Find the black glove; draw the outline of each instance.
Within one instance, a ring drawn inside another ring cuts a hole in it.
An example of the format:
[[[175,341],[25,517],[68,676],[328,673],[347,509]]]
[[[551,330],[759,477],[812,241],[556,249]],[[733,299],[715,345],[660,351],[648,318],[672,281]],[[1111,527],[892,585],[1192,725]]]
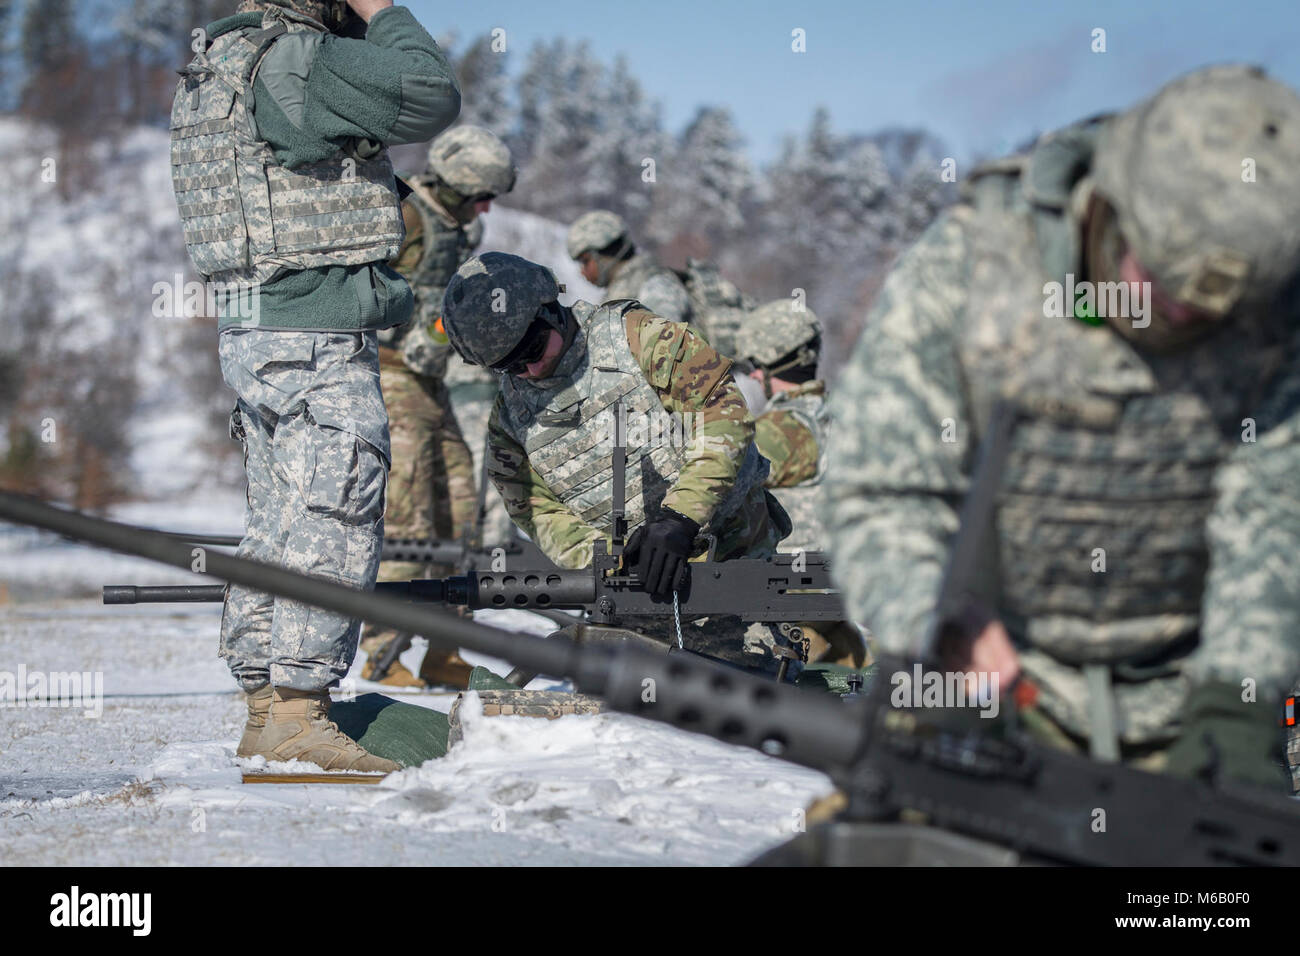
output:
[[[670,509],[663,509],[655,519],[640,526],[631,534],[624,551],[624,567],[635,571],[644,590],[657,597],[666,598],[684,586],[689,558],[700,527],[696,522]]]
[[[1184,730],[1168,751],[1167,772],[1174,776],[1193,777],[1204,775],[1213,765],[1223,777],[1284,792],[1287,781],[1282,772],[1282,735],[1274,708],[1265,703],[1246,703],[1241,700],[1241,688],[1233,684],[1209,683],[1193,689],[1184,707]]]

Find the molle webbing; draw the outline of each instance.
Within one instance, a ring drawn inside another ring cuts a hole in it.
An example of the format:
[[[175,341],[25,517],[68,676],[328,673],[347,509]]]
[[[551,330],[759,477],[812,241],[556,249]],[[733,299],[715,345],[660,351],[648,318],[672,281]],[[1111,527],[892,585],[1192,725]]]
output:
[[[251,111],[253,78],[274,41],[286,33],[321,33],[320,27],[283,17],[277,8],[269,8],[259,30],[229,32],[218,37],[184,70],[174,98],[170,127],[172,177],[186,245],[197,270],[209,279],[263,282],[279,270],[387,261],[397,253],[404,232],[395,181],[386,151],[362,160],[341,150],[332,158],[291,171],[277,164],[271,147],[259,138]],[[306,73],[311,60],[298,65]]]
[[[1208,561],[1204,525],[1214,501],[1213,479],[1224,449],[1219,433],[1204,406],[1194,397],[1168,394],[1138,397],[1114,404],[1115,413],[1109,426],[1048,416],[1036,417],[1015,429],[999,512],[1000,568],[1005,611],[1027,620],[1051,615],[1078,618],[1095,624],[1198,614]]]

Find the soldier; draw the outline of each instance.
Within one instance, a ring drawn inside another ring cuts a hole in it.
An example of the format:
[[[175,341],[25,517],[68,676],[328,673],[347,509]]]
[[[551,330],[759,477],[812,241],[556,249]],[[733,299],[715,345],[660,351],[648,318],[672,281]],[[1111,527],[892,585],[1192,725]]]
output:
[[[558,286],[548,269],[515,256],[491,252],[465,262],[450,283],[444,301],[444,322],[452,345],[466,361],[504,372],[489,426],[489,473],[514,521],[562,568],[590,566],[594,541],[611,537],[613,410],[616,404],[629,411],[626,512],[630,531],[625,557],[650,592],[669,599],[679,587],[686,560],[705,554],[706,534],[716,539],[716,558],[771,555],[790,525],[779,504],[761,488],[768,466],[753,444],[753,421],[730,373],[732,365],[682,323],[666,321],[635,300],[621,300],[598,307],[581,300],[568,307],[558,304]],[[717,617],[708,623],[683,622],[685,645],[741,659],[743,624]]]
[[[1043,137],[1029,153],[994,163],[973,175],[964,201],[941,216],[897,265],[883,288],[835,396],[825,512],[835,566],[852,612],[888,651],[901,651],[926,632],[976,449],[999,397],[1014,399],[1030,419],[1014,432],[998,521],[1000,584],[995,608],[974,609],[965,637],[946,648],[951,667],[997,675],[1037,736],[1061,746],[1183,775],[1217,766],[1234,777],[1277,785],[1277,712],[1271,704],[1300,670],[1300,586],[1290,568],[1300,540],[1294,478],[1300,459],[1300,372],[1295,345],[1300,198],[1291,177],[1300,157],[1300,97],[1256,68],[1225,65],[1190,73],[1126,113],[1083,122]]]
[[[220,318],[219,352],[224,379],[238,397],[230,434],[243,442],[248,482],[246,529],[239,555],[361,588],[373,587],[381,549],[389,436],[379,381],[376,330],[407,322],[413,303],[408,285],[384,264],[398,252],[403,234],[400,201],[385,144],[419,141],[441,132],[459,112],[459,90],[444,54],[408,10],[385,0],[245,2],[236,14],[208,26],[203,47],[183,74],[173,106],[171,164],[187,248],[199,272],[219,289],[239,288],[238,309],[225,308]],[[236,754],[281,761],[299,759],[333,769],[392,771],[397,765],[371,755],[340,732],[329,716],[329,688],[349,672],[361,622],[232,585],[225,600],[220,652],[248,697],[248,720]]]
[[[388,537],[452,539],[472,535],[477,516],[476,475],[473,456],[461,434],[444,379],[451,351],[440,328],[442,295],[456,268],[470,256],[482,237],[481,214],[488,212],[493,199],[512,190],[516,176],[509,149],[490,130],[462,125],[441,134],[429,148],[427,173],[411,181],[412,192],[402,204],[407,236],[392,266],[410,282],[415,296],[415,311],[410,324],[380,333],[381,382],[389,416],[392,450],[385,519]],[[380,682],[395,686],[466,685],[471,668],[456,652],[430,648],[423,659],[419,679],[395,659]],[[379,580],[391,581],[456,574],[456,568],[387,561],[380,567]],[[361,675],[371,678],[375,656],[392,640],[408,640],[392,631],[367,626],[360,645],[369,657]]]
[[[570,227],[565,243],[571,258],[580,263],[583,277],[605,291],[607,301],[631,299],[641,302],[649,311],[669,321],[688,322],[692,318],[689,294],[681,279],[672,271],[657,264],[651,256],[637,252],[625,222],[615,212],[596,210],[582,215]]]
[[[772,465],[765,485],[779,501],[791,519],[793,531],[779,546],[783,552],[811,551],[824,549],[826,538],[816,506],[826,471],[829,427],[825,382],[817,377],[822,327],[813,311],[785,298],[768,302],[751,311],[737,330],[736,350],[750,370],[748,376],[762,387],[768,406],[755,422],[755,442],[760,452]],[[829,625],[801,624],[802,629],[811,642],[810,659],[863,666],[866,651],[856,627],[847,621]]]

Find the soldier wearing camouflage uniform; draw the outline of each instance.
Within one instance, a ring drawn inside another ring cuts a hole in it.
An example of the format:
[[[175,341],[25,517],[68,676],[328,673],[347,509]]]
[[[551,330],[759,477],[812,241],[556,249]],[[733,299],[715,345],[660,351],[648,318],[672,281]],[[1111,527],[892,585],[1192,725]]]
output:
[[[1029,153],[993,163],[971,176],[965,200],[939,218],[897,265],[883,288],[835,397],[825,513],[835,567],[851,611],[888,651],[901,652],[926,633],[976,451],[1000,397],[1019,403],[1027,418],[1013,433],[998,516],[1000,584],[994,608],[973,608],[965,636],[944,648],[956,669],[997,673],[1028,727],[1048,742],[1153,769],[1189,775],[1215,765],[1234,777],[1277,785],[1277,695],[1300,674],[1300,584],[1291,569],[1300,538],[1294,479],[1300,460],[1300,368],[1295,344],[1300,198],[1292,179],[1300,157],[1300,97],[1254,68],[1227,66],[1192,72],[1127,113],[1077,124],[1042,138]],[[1083,279],[1114,284],[1096,294],[1060,295]]]
[[[707,535],[716,540],[716,558],[770,555],[790,526],[778,503],[761,488],[768,466],[753,444],[753,422],[730,374],[731,364],[682,323],[665,321],[635,301],[623,300],[596,306],[579,300],[568,308],[557,303],[558,288],[549,270],[514,256],[490,253],[469,260],[451,281],[444,302],[444,321],[453,346],[465,359],[504,372],[489,428],[489,472],[515,522],[562,568],[590,566],[595,540],[609,540],[612,532],[614,408],[621,406],[628,416],[626,512],[630,534],[624,555],[651,593],[671,598],[689,559],[704,555]],[[725,643],[739,656],[745,628],[733,620],[682,624],[687,646],[718,648]],[[494,295],[503,298],[507,312],[493,312]]]
[[[438,136],[430,146],[427,173],[410,181],[412,191],[402,205],[407,234],[400,253],[390,264],[412,284],[416,306],[410,323],[379,333],[381,381],[390,424],[392,455],[385,519],[388,537],[453,539],[473,535],[477,512],[476,473],[473,456],[460,431],[444,379],[449,357],[462,364],[452,353],[440,324],[443,291],[456,268],[470,256],[482,237],[481,214],[488,212],[492,200],[512,189],[517,175],[508,148],[490,130],[461,125]],[[398,686],[450,685],[464,688],[471,668],[453,651],[429,648],[417,677],[396,659],[382,677],[382,683]],[[406,562],[384,562],[378,579],[390,581],[455,574],[455,568]],[[366,626],[360,646],[369,655],[361,676],[371,678],[373,658],[398,634],[387,629]]]
[[[567,254],[581,265],[583,276],[605,292],[606,302],[627,299],[639,301],[651,312],[669,321],[688,322],[692,319],[690,297],[684,283],[673,271],[661,266],[649,255],[637,252],[622,218],[610,211],[596,210],[582,215],[571,226],[566,239]]]
[[[827,408],[825,382],[817,377],[822,327],[815,313],[800,304],[785,298],[767,302],[750,312],[743,325],[737,326],[734,347],[742,363],[750,367],[749,377],[760,385],[768,403],[755,422],[755,444],[772,466],[765,485],[785,509],[794,529],[781,543],[780,550],[787,553],[823,550],[827,541],[817,508],[826,471],[830,416]],[[863,666],[866,651],[857,628],[848,621],[831,624],[804,623],[800,626],[810,641],[810,659]]]
[[[184,71],[173,105],[171,164],[187,249],[198,271],[218,289],[236,287],[241,294],[221,312],[219,346],[223,377],[238,397],[230,434],[244,443],[248,488],[246,530],[239,555],[361,588],[373,586],[381,549],[389,434],[379,383],[376,330],[407,322],[413,302],[405,280],[383,264],[397,252],[404,232],[395,179],[384,145],[423,140],[442,130],[459,112],[459,92],[444,53],[408,11],[383,0],[333,2],[241,2],[238,14],[208,25],[204,48]],[[232,585],[227,593],[221,629],[221,655],[248,696],[248,720],[237,755],[312,762],[329,769],[392,771],[397,764],[372,756],[341,733],[328,716],[329,688],[349,672],[355,653],[360,622]]]
[[[768,403],[756,421],[755,439],[761,453],[772,463],[766,484],[790,516],[795,530],[782,543],[782,551],[819,550],[824,546],[824,532],[815,506],[826,467],[826,442],[829,419],[825,395],[825,382],[816,376],[820,350],[821,323],[812,311],[784,298],[766,303],[751,312],[736,338],[736,349],[742,361],[750,367],[749,377],[762,386]]]

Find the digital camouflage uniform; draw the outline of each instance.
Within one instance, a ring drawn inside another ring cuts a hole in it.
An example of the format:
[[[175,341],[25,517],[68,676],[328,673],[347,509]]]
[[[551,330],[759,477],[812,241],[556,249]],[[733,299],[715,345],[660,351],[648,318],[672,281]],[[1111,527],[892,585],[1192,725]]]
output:
[[[627,299],[639,301],[654,314],[671,321],[687,322],[692,320],[692,300],[686,286],[676,273],[661,266],[649,255],[636,253],[627,255],[633,246],[626,224],[620,216],[607,210],[593,210],[578,218],[571,226],[566,237],[566,248],[571,258],[578,261],[586,253],[596,253],[599,264],[596,285],[604,290],[606,302]],[[614,253],[604,252],[612,247],[618,250]]]
[[[992,164],[968,184],[966,200],[944,214],[895,266],[870,315],[831,405],[835,421],[825,504],[834,567],[854,620],[867,624],[884,649],[901,653],[928,630],[959,507],[996,399],[1010,395],[1031,412],[1015,433],[999,517],[1001,595],[996,610],[1016,644],[1024,676],[1036,687],[1043,732],[1055,744],[1082,748],[1112,703],[1114,724],[1124,758],[1161,766],[1162,752],[1179,733],[1183,707],[1194,685],[1258,686],[1263,727],[1272,719],[1265,702],[1300,672],[1300,583],[1287,568],[1300,542],[1295,470],[1300,467],[1300,369],[1293,340],[1296,300],[1292,292],[1236,315],[1201,341],[1180,348],[1142,348],[1142,333],[1123,318],[1103,325],[1045,314],[1048,281],[1083,273],[1081,214],[1109,131],[1116,137],[1106,154],[1124,162],[1119,119],[1082,123],[1043,138],[1029,153]],[[1199,188],[1187,157],[1267,130],[1241,129],[1242,103],[1267,103],[1259,108],[1296,116],[1290,92],[1228,68],[1191,75],[1171,90],[1194,93],[1215,119],[1188,124],[1166,111],[1143,129],[1164,149],[1163,166],[1148,171],[1132,159],[1129,176],[1162,176],[1139,213],[1164,215],[1175,206],[1158,194],[1181,177],[1204,222],[1214,222],[1229,236],[1228,249],[1251,246],[1255,228],[1286,237],[1285,250],[1297,246],[1294,218],[1268,221],[1274,206],[1290,217],[1291,172],[1260,158],[1260,181]],[[1196,263],[1198,231],[1174,221],[1163,234],[1189,250],[1180,263]],[[1155,261],[1136,226],[1124,230],[1144,263]],[[1260,219],[1242,223],[1237,204],[1250,197]],[[1258,441],[1243,441],[1243,420],[1252,419]],[[1287,128],[1289,155],[1298,155],[1295,124]]]
[[[682,279],[690,300],[691,322],[720,354],[732,357],[739,356],[737,342],[746,326],[753,303],[710,262],[688,257]]]
[[[691,318],[690,298],[682,281],[673,271],[661,266],[648,254],[639,253],[612,266],[609,275],[609,282],[604,290],[607,302],[622,299],[635,299],[656,315],[673,322],[688,322]]]
[[[730,340],[741,359],[757,368],[775,370],[765,376],[764,390],[773,392],[755,423],[755,444],[771,465],[765,487],[776,497],[788,515],[794,530],[781,543],[780,550],[787,553],[825,550],[826,540],[818,507],[827,466],[828,433],[830,422],[823,381],[816,379],[799,383],[781,381],[781,372],[795,368],[813,375],[819,359],[820,323],[814,313],[803,307],[796,312],[791,299],[776,299],[748,312],[746,323],[737,326]],[[861,667],[867,661],[865,644],[858,628],[849,621],[830,622],[802,622],[799,626],[809,645],[809,660]]]
[[[461,364],[451,349],[442,322],[443,295],[449,280],[482,240],[484,204],[511,190],[517,177],[510,150],[494,133],[481,127],[460,124],[439,136],[429,146],[426,173],[412,180],[411,192],[403,206],[408,238],[393,265],[409,280],[415,293],[415,315],[408,325],[380,334],[382,376],[394,446],[386,519],[391,537],[475,540],[478,508],[474,460],[457,423],[446,382],[449,363]],[[452,651],[429,649],[420,674],[427,683],[463,684],[471,669]],[[380,579],[397,580],[454,574],[459,568],[393,561],[380,567]],[[390,630],[369,628],[361,644],[371,657],[398,635]],[[395,660],[382,678],[387,683],[410,685],[421,683]],[[370,662],[362,673],[374,679]]]
[[[261,308],[251,320],[228,311],[221,314],[219,347],[223,378],[238,396],[230,433],[243,443],[248,481],[246,531],[239,554],[358,588],[373,585],[382,543],[384,492],[390,442],[380,388],[375,330],[406,321],[412,304],[408,288],[384,263],[398,251],[404,229],[393,173],[384,145],[428,138],[449,123],[459,110],[459,93],[445,56],[406,9],[392,8],[376,12],[362,41],[330,36],[317,21],[285,6],[269,6],[210,24],[205,47],[184,72],[173,103],[171,163],[187,250],[206,281],[248,284]],[[359,622],[231,585],[222,619],[221,654],[250,695],[270,682],[289,692],[319,693],[346,674],[355,653]]]
[[[829,422],[824,381],[814,380],[774,394],[755,424],[755,441],[760,451],[772,464],[766,486],[781,503],[790,517],[794,530],[781,544],[782,551],[819,550],[825,546],[825,536],[818,508],[822,484],[825,473]]]
[[[483,459],[487,437],[488,422],[499,387],[499,377],[489,370],[466,363],[456,354],[449,356],[446,381],[453,410],[472,457],[473,474],[476,497],[473,508],[477,510],[477,497],[480,481],[484,480]],[[482,489],[485,512],[482,530],[482,542],[489,547],[508,541],[515,536],[514,526],[496,489],[489,481],[487,489]]]
[[[410,282],[415,295],[415,314],[408,325],[381,335],[380,362],[382,387],[390,424],[392,455],[385,516],[387,537],[450,540],[470,535],[477,508],[476,477],[473,458],[458,425],[444,379],[449,360],[460,361],[432,327],[440,316],[442,295],[448,280],[481,239],[482,226],[478,219],[463,227],[442,210],[425,183],[416,181],[402,207],[407,231],[401,252],[390,264]],[[383,562],[377,580],[396,581],[458,573],[451,567],[410,562]],[[366,625],[360,646],[372,657],[397,635],[392,630]]]
[[[684,324],[666,321],[631,301],[597,307],[580,301],[571,308],[580,330],[551,378],[536,383],[506,375],[489,426],[489,474],[500,491],[512,518],[558,566],[576,568],[591,564],[593,542],[610,534],[612,427],[612,404],[620,400],[628,411],[627,514],[630,532],[662,506],[694,520],[704,531],[696,545],[697,558],[706,554],[705,533],[716,537],[716,559],[770,555],[788,527],[778,505],[761,488],[767,466],[753,445],[753,421],[730,373],[731,364]],[[736,619],[716,618],[710,621],[682,621],[686,646],[723,656],[739,657],[746,627]],[[651,425],[643,426],[637,441],[638,421],[655,415],[685,423],[678,439],[655,440]],[[671,640],[671,626],[656,624],[638,628]],[[758,643],[771,643],[770,635],[761,635]]]

